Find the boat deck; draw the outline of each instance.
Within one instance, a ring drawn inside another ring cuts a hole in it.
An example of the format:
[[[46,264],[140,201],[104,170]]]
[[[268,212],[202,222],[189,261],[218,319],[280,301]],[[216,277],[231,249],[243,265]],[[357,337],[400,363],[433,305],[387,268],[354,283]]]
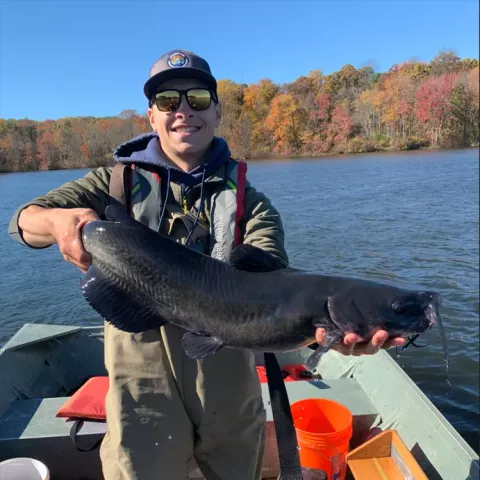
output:
[[[0,351],[0,461],[15,457],[34,457],[44,462],[50,470],[52,480],[63,479],[102,480],[98,450],[86,453],[78,452],[70,437],[71,421],[56,417],[56,412],[72,393],[90,377],[106,375],[103,359],[103,331],[101,326],[88,328],[33,324],[26,324]],[[285,383],[290,403],[305,398],[325,398],[335,400],[349,408],[353,416],[353,435],[350,448],[354,448],[376,432],[394,428],[421,466],[430,480],[479,480],[478,456],[385,351],[373,356],[346,357],[333,351],[325,355],[314,373],[319,378]],[[267,384],[262,384],[264,402],[267,412],[266,449],[263,466],[263,479],[277,478],[279,470],[277,447]],[[78,433],[78,442],[81,447],[88,447],[101,437],[107,428],[105,422],[91,422],[87,421]],[[277,355],[281,365],[303,363],[310,350]],[[193,462],[189,479],[203,479]],[[263,355],[259,354],[256,359],[258,365],[263,364]]]
[[[82,471],[82,478],[95,478],[99,471],[98,451],[83,453],[77,451],[70,439],[70,430],[73,423],[63,418],[57,418],[56,413],[69,397],[63,397],[25,399],[12,402],[0,418],[0,441],[1,449],[0,460],[17,456],[40,458],[55,474],[56,466],[64,463],[64,459],[68,458],[68,469],[75,472]],[[320,392],[320,397],[334,400],[343,404],[353,412],[353,432],[366,432],[378,421],[378,413],[355,379],[345,377],[344,379],[286,382],[286,388],[291,402],[310,397],[318,397]],[[267,412],[267,450],[264,464],[265,474],[271,474],[275,479],[279,469],[273,418],[269,400],[268,385],[262,384],[264,401]],[[106,430],[106,422],[85,421],[78,435],[78,445],[83,448],[89,447],[102,437]],[[352,443],[359,443],[359,439],[352,439]],[[85,471],[85,464],[89,464],[89,471]],[[67,478],[63,469],[61,478]],[[190,478],[203,478],[191,476]]]

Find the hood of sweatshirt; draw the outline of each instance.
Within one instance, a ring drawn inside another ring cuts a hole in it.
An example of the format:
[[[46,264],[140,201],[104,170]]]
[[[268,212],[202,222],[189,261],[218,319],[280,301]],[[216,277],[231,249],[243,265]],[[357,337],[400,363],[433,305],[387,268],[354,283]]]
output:
[[[206,156],[204,163],[188,172],[182,170],[175,166],[173,166],[166,160],[160,147],[159,138],[157,133],[147,133],[138,136],[122,144],[115,149],[113,155],[114,160],[119,163],[128,164],[132,163],[153,165],[159,168],[161,176],[181,185],[187,190],[200,184],[207,178],[215,173],[223,164],[228,162],[231,156],[231,153],[225,139],[218,137],[214,137],[212,144]]]

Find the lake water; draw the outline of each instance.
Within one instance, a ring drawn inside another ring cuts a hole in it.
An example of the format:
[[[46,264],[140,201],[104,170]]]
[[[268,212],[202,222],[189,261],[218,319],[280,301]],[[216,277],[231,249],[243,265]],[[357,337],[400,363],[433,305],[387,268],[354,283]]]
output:
[[[372,154],[320,159],[249,163],[249,177],[252,184],[269,196],[282,215],[286,232],[286,242],[292,266],[332,274],[354,275],[373,279],[394,281],[401,285],[427,288],[441,292],[444,298],[442,311],[451,357],[452,388],[447,388],[442,352],[437,327],[426,333],[421,341],[430,343],[427,348],[406,350],[398,359],[393,350],[392,355],[455,427],[474,448],[478,446],[479,356],[479,174],[478,149]],[[10,240],[7,233],[8,221],[17,206],[62,184],[86,174],[87,170],[0,174],[0,249],[1,253],[0,318],[0,346],[26,322],[77,324],[86,325],[99,322],[77,288],[80,272],[62,259],[56,246],[42,250],[27,249]]]

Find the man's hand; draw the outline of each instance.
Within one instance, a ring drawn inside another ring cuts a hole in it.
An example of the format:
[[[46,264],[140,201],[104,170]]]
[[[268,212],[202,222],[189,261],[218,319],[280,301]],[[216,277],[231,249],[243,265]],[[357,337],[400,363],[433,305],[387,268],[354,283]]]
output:
[[[57,243],[60,251],[66,261],[70,262],[84,272],[88,269],[91,264],[91,257],[85,250],[81,238],[81,230],[84,225],[90,221],[98,220],[98,217],[92,209],[78,208],[67,209],[59,208],[48,209],[33,205],[22,211],[19,218],[19,227],[21,228],[23,237],[26,243],[38,248]]]
[[[388,349],[394,347],[399,347],[404,345],[406,341],[404,337],[393,337],[389,338],[389,333],[383,330],[378,330],[369,341],[366,341],[361,337],[353,333],[349,333],[341,340],[332,346],[332,349],[337,351],[345,355],[353,355],[357,356],[367,354],[375,354],[381,349]],[[318,328],[316,331],[316,341],[320,344],[324,345],[326,330],[322,328]]]
[[[61,252],[65,260],[78,267],[81,271],[86,272],[90,266],[92,260],[90,254],[85,251],[81,238],[81,230],[85,224],[91,221],[98,220],[97,216],[93,210],[79,208],[77,209],[58,209],[52,217],[52,234],[55,238]]]

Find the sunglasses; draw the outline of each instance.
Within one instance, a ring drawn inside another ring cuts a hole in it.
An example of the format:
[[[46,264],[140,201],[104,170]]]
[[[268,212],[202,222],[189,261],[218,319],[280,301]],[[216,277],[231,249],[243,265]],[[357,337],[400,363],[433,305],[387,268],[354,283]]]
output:
[[[156,93],[153,101],[156,105],[159,111],[166,112],[173,112],[180,106],[182,95],[185,95],[188,104],[193,110],[202,111],[209,108],[213,97],[212,93],[209,89],[203,88],[191,88],[186,90],[170,89],[161,90]]]

